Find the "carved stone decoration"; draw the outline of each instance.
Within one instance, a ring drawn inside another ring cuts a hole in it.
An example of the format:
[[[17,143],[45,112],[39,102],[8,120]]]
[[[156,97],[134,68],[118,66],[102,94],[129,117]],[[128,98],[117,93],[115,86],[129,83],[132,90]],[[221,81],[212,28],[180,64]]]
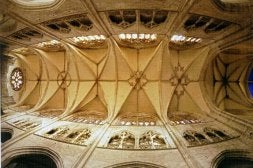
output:
[[[59,41],[55,40],[50,40],[52,41],[42,42],[36,45],[35,46],[43,50],[48,51],[61,51],[65,50],[64,47]]]
[[[25,130],[25,131],[33,129],[39,126],[40,124],[41,126],[41,123],[36,121],[31,121],[31,119],[19,119],[21,120],[17,120],[11,123],[12,124],[19,128],[20,129]]]
[[[158,44],[157,41],[157,34],[135,34],[137,33],[129,34],[125,34],[123,33],[118,35],[121,45],[124,45],[129,47],[141,49],[140,48],[150,47],[154,45]]]
[[[68,121],[81,123],[90,124],[95,124],[100,125],[104,124],[104,120],[105,120],[107,116],[102,112],[99,111],[89,110],[83,112],[82,111],[78,112],[77,112],[69,116],[66,120]]]
[[[28,48],[23,48],[25,47],[21,48],[20,48],[12,50],[12,52],[20,54],[25,56],[30,55],[35,55],[36,53],[36,52]]]
[[[14,68],[12,72],[11,71],[10,80],[10,84],[13,90],[16,91],[20,91],[24,83],[24,75],[21,69],[19,68]]]
[[[194,146],[206,144],[210,143],[210,141],[202,134],[192,130],[188,130],[183,133],[183,138],[187,141],[190,146]]]
[[[177,96],[180,96],[184,94],[184,87],[186,87],[190,82],[190,80],[187,74],[185,74],[184,66],[183,68],[179,63],[174,69],[175,74],[170,78],[170,82],[172,86],[176,86],[176,88],[175,92]]]
[[[77,46],[80,48],[102,48],[106,47],[106,37],[103,35],[95,35],[91,36],[82,36],[70,38],[70,40],[72,40],[76,45]]]
[[[87,15],[83,14],[77,14],[79,15],[74,15],[57,19],[45,22],[43,25],[51,29],[52,30],[57,31],[61,33],[68,33],[71,31],[71,27],[76,28],[82,31],[88,31],[93,28],[93,24]]]
[[[211,141],[218,142],[222,140],[222,138],[218,136],[216,136],[218,135],[214,132],[217,131],[211,128],[207,127],[203,129],[205,130],[204,131],[207,136],[211,139],[213,140]]]
[[[57,77],[57,83],[62,89],[66,89],[71,83],[71,78],[69,73],[64,71],[63,71],[59,73]]]
[[[141,10],[140,13],[140,20],[143,25],[148,28],[152,28],[157,26],[165,22],[167,18],[168,14],[168,11],[163,11],[165,10],[160,11],[152,10]]]
[[[67,22],[70,25],[75,28],[77,28],[84,31],[88,31],[93,28],[93,24],[87,15],[74,15],[76,16],[72,16],[69,18],[64,19],[66,23]]]
[[[88,129],[87,128],[74,130],[71,129],[66,126],[61,126],[63,127],[54,128],[45,133],[44,136],[54,139],[69,143],[77,144],[82,145],[84,145],[87,139],[89,139],[91,135],[91,131]]]
[[[30,28],[25,28],[23,29],[18,31],[10,35],[11,38],[18,40],[29,41],[33,38],[42,38],[43,36],[43,34],[37,31]]]
[[[71,130],[67,127],[60,127],[62,128],[58,128],[60,129],[51,136],[53,139],[63,140],[64,141],[65,134],[66,136],[69,132]]]
[[[119,26],[117,27],[125,28],[129,27],[135,23],[136,21],[136,11],[134,10],[119,10],[117,11],[108,11],[107,14],[109,19],[113,24]]]
[[[59,31],[61,33],[68,33],[72,30],[71,29],[64,21],[51,21],[45,24],[45,25],[52,30],[57,31]]]
[[[128,149],[134,149],[135,143],[135,139],[134,135],[126,131],[125,131],[121,132],[121,133],[110,138],[109,143],[108,141],[108,146],[106,147],[111,148]]]
[[[161,137],[163,136],[157,133],[152,132],[154,131],[149,131],[145,133],[142,136],[139,140],[139,147],[142,149],[160,149],[167,148],[166,143],[163,137]]]
[[[170,112],[170,114],[168,111],[168,118],[170,121],[170,125],[178,125],[195,124],[201,123],[205,122],[201,119],[198,119],[194,114],[186,112],[178,111],[174,112]]]
[[[83,129],[77,137],[73,142],[73,143],[78,144],[83,144],[89,139],[91,135],[91,131],[88,129]]]
[[[130,77],[128,80],[129,84],[134,87],[134,88],[138,90],[142,88],[148,81],[142,71],[135,71]]]
[[[193,14],[186,20],[186,22],[184,24],[184,28],[187,30],[191,30],[199,28],[201,28],[203,29],[205,33],[216,32],[220,31],[226,28],[232,24],[233,23],[224,20],[212,18],[208,16],[204,16]]]
[[[63,110],[59,109],[47,109],[49,110],[44,110],[36,111],[30,114],[32,115],[45,118],[50,118],[52,119],[60,115],[61,113],[62,115]]]

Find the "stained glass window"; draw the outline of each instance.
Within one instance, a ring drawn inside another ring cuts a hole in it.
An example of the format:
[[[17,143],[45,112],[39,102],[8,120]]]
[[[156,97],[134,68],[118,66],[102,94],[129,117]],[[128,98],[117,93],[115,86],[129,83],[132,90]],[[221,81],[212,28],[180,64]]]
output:
[[[23,79],[24,81],[23,73],[20,68],[17,68],[13,69],[13,70],[10,77],[10,82],[11,86],[14,91],[19,91],[22,87],[24,82]]]

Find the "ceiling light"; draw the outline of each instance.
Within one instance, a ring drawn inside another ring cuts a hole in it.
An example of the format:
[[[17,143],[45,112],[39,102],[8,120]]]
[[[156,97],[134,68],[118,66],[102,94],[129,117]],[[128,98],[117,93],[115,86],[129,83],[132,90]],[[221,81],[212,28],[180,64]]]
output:
[[[120,34],[119,37],[121,39],[125,39],[125,34]]]
[[[132,43],[149,43],[155,41],[157,38],[157,34],[138,34],[135,33],[131,34],[119,34],[118,36],[120,40]]]
[[[146,35],[142,34],[139,34],[139,39],[144,39],[144,36]]]
[[[131,39],[131,34],[126,34],[126,38],[129,39]]]
[[[158,37],[157,36],[156,34],[152,34],[151,37],[152,40],[154,40]]]
[[[135,39],[137,39],[138,35],[137,37],[137,34],[132,34],[132,38]]]
[[[149,39],[150,38],[150,34],[145,34],[145,39]]]
[[[197,43],[201,42],[201,38],[191,37],[187,37],[183,35],[174,35],[170,38],[170,42],[171,40],[172,42],[182,44],[186,42],[189,43]]]

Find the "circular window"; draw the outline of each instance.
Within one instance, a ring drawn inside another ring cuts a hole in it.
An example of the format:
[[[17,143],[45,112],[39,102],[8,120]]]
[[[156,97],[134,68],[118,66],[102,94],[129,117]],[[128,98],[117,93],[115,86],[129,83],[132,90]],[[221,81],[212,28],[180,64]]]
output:
[[[20,68],[17,68],[13,69],[13,70],[10,77],[10,83],[12,87],[12,88],[14,91],[18,91],[22,88],[24,81],[23,82],[24,78],[23,73]]]

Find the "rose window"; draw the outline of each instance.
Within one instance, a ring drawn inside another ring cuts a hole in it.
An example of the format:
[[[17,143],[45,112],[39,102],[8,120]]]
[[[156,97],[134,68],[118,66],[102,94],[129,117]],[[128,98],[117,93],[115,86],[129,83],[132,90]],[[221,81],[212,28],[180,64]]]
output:
[[[10,79],[10,83],[12,87],[12,88],[14,91],[18,91],[22,88],[24,81],[23,83],[24,76],[23,78],[23,74],[20,68],[16,68],[12,71]]]

